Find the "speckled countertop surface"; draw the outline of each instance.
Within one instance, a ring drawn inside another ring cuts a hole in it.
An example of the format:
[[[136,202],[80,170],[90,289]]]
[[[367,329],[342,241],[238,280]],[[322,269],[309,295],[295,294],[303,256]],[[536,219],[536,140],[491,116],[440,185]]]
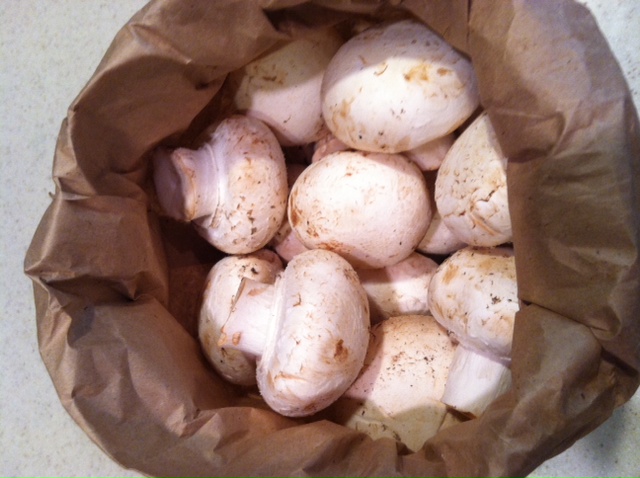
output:
[[[143,0],[6,0],[0,3],[0,56],[1,127],[0,202],[2,221],[0,263],[1,334],[0,363],[0,476],[142,476],[117,465],[99,449],[70,418],[60,403],[37,350],[34,306],[31,284],[22,272],[24,256],[35,229],[50,200],[52,159],[57,135],[67,107],[90,77],[118,29],[144,4]],[[640,468],[640,392],[616,412],[606,423],[562,454],[539,467],[532,476],[638,476]],[[637,106],[640,90],[640,1],[587,1],[627,75]]]

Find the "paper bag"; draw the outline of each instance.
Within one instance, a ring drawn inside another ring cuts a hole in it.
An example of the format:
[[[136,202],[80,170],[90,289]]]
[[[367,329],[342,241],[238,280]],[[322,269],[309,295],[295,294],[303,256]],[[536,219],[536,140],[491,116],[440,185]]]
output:
[[[95,443],[120,464],[153,476],[361,476],[524,475],[605,421],[615,408],[630,398],[638,386],[640,363],[640,140],[637,115],[621,72],[588,10],[574,2],[486,1],[463,2],[334,0],[304,1],[200,1],[154,0],[120,30],[96,72],[69,109],[59,135],[54,164],[55,195],[35,234],[24,265],[34,284],[40,352],[64,406]],[[208,365],[195,338],[196,315],[205,274],[220,256],[189,228],[159,217],[149,176],[151,151],[158,146],[192,146],[205,129],[229,111],[223,94],[226,75],[274,46],[322,25],[344,25],[358,18],[375,21],[414,15],[470,57],[478,74],[482,105],[491,117],[509,162],[508,182],[520,296],[524,304],[515,321],[512,389],[493,403],[482,417],[444,429],[414,453],[389,438],[375,441],[360,433],[319,418],[289,419],[276,415],[254,394],[223,382]]]

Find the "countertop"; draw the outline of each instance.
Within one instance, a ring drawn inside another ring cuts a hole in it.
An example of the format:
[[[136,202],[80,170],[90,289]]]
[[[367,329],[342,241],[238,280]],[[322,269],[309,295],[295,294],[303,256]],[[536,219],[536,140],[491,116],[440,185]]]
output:
[[[8,0],[0,3],[1,78],[2,158],[0,168],[3,184],[0,189],[2,224],[0,295],[2,306],[0,361],[0,476],[143,476],[136,472],[120,467],[101,451],[72,420],[61,405],[38,353],[32,285],[23,272],[23,259],[36,227],[49,203],[54,186],[50,175],[56,139],[67,108],[92,74],[117,31],[146,2],[142,0]],[[607,422],[563,453],[540,466],[531,476],[637,476],[640,469],[640,392],[617,410]],[[584,1],[592,10],[627,76],[637,108],[640,89],[640,2],[636,0],[618,1]]]

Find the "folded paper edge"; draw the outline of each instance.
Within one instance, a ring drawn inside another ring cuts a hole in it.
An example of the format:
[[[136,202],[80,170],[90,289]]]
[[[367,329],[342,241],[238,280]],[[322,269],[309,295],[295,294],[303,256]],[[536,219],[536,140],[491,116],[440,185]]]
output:
[[[416,465],[415,471],[419,469],[421,465],[415,464],[420,462],[422,458],[427,458],[432,461],[435,460],[436,463],[447,462],[452,460],[455,453],[452,451],[450,455],[449,452],[445,453],[442,448],[433,447],[430,445],[425,448],[426,451],[422,453],[411,455],[403,456],[400,460],[404,462],[405,470],[410,473],[409,470],[413,470],[412,465]],[[35,241],[30,247],[27,257],[27,262],[25,265],[25,269],[29,272],[31,261],[37,257],[38,246]],[[636,377],[635,382],[635,389],[633,383],[633,379],[631,386],[627,387],[627,390],[631,391],[637,389],[637,370],[635,370]],[[623,399],[628,395],[627,399],[631,396],[632,392],[631,393],[625,392],[624,396],[622,397],[622,401],[627,401]],[[497,407],[504,407],[505,401],[499,401]],[[553,453],[557,453],[559,449],[552,447],[549,450],[553,449]],[[34,279],[37,283],[38,277],[31,275],[32,279]],[[610,407],[605,414],[607,417],[610,412]],[[43,224],[43,227],[48,228],[50,224]],[[105,61],[104,67],[108,67],[108,61]],[[619,398],[615,403],[616,405],[621,403]],[[77,101],[82,101],[82,94]],[[501,475],[495,474],[496,475],[485,475],[488,476],[499,476]],[[34,283],[34,287],[40,287],[40,286]],[[453,467],[449,470],[453,473]],[[530,463],[526,466],[532,466]],[[585,430],[590,427],[586,426]],[[636,116],[636,124],[637,122],[637,114]],[[607,405],[608,408],[612,405]],[[495,413],[495,410],[490,413]],[[480,476],[486,476],[484,475],[477,475]],[[637,133],[637,127],[636,129],[636,135]],[[163,3],[161,2],[155,2],[158,3]],[[474,2],[477,3],[482,3],[480,2]],[[50,366],[54,364],[49,364]],[[607,402],[608,404],[612,402]],[[630,368],[633,370],[633,367]],[[545,459],[548,457],[544,457]],[[637,145],[637,139],[636,142]],[[637,347],[636,350],[637,353]]]

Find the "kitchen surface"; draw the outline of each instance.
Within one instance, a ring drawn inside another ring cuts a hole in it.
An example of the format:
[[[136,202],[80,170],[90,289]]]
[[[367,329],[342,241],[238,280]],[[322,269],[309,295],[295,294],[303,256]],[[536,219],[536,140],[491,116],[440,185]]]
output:
[[[32,285],[23,272],[24,256],[36,227],[50,201],[54,186],[51,177],[53,155],[57,136],[68,106],[92,74],[117,31],[146,2],[142,0],[6,0],[0,3],[0,47],[1,63],[0,78],[2,131],[0,135],[2,149],[0,202],[3,224],[2,233],[0,298],[2,302],[0,368],[0,476],[143,476],[136,472],[122,468],[99,449],[68,415],[59,400],[38,353]],[[637,476],[640,468],[640,392],[616,411],[608,421],[560,455],[546,462],[533,472],[532,476]],[[637,108],[640,101],[640,0],[584,2],[590,7],[626,74]]]

